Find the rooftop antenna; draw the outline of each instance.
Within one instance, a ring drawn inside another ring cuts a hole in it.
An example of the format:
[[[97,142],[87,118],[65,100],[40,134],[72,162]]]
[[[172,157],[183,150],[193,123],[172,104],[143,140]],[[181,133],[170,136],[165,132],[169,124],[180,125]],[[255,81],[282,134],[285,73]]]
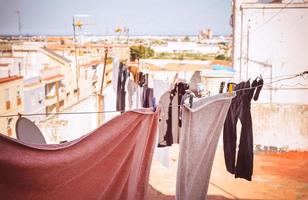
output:
[[[81,28],[84,26],[83,22],[79,19],[83,17],[87,17],[90,15],[86,15],[82,14],[84,15],[73,15],[73,40],[75,53],[75,57],[76,73],[76,77],[77,91],[77,95],[78,103],[80,99],[79,82],[79,67],[78,58],[77,49],[76,32],[76,28],[82,29]]]
[[[16,12],[18,19],[18,23],[19,37],[21,38],[22,35],[21,30],[21,22],[20,11],[18,10],[16,10]]]

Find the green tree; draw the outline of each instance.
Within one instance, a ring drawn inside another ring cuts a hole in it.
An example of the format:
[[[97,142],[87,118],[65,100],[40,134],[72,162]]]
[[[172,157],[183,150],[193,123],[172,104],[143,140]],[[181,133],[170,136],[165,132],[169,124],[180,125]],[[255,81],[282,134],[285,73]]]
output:
[[[185,36],[183,40],[185,42],[190,42],[190,37],[189,36]]]
[[[131,46],[130,49],[130,57],[131,61],[133,61],[139,58],[141,59],[150,58],[154,56],[154,50],[152,48],[141,45],[137,45],[139,46]]]
[[[225,55],[221,54],[217,56],[216,55],[215,59],[220,60],[226,60],[226,59]]]

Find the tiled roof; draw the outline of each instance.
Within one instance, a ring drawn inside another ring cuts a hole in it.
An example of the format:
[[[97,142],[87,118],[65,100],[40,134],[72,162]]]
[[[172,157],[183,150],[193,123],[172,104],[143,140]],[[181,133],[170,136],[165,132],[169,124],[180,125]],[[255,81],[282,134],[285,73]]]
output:
[[[57,58],[58,59],[67,63],[71,63],[71,60],[68,59],[63,56],[62,56],[47,48],[40,48],[42,49],[49,54]]]
[[[0,78],[0,84],[9,82],[21,79],[24,77],[20,76],[15,75],[15,76],[6,77],[2,78]]]
[[[46,81],[51,82],[49,81],[61,79],[65,76],[64,75],[58,74],[56,75],[44,78],[43,80]]]
[[[9,66],[9,63],[0,63],[0,67],[5,67]]]

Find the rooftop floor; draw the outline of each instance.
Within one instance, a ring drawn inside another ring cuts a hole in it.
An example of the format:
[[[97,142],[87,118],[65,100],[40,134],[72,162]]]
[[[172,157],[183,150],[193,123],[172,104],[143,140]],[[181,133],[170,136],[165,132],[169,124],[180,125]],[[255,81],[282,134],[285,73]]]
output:
[[[251,182],[241,179],[235,179],[233,175],[228,173],[225,168],[224,157],[222,148],[218,147],[215,158],[211,175],[208,193],[208,200],[248,199],[250,200],[263,199],[308,199],[308,152],[286,152],[282,153],[262,152],[256,152],[254,159],[254,174]],[[148,194],[149,200],[167,200],[175,198],[176,172],[177,165],[178,145],[172,146],[170,154],[170,168],[168,169],[160,165],[158,161],[153,160],[150,177],[150,184]]]

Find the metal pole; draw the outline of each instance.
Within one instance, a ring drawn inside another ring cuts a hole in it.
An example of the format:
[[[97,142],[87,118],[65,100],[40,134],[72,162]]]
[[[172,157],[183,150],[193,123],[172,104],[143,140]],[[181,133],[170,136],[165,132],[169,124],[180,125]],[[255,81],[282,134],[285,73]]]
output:
[[[76,73],[76,77],[77,91],[77,95],[78,103],[80,99],[79,86],[79,73],[78,58],[77,52],[76,37],[76,31],[75,16],[73,16],[73,35],[74,33],[73,37],[74,43],[75,57]]]
[[[248,79],[248,75],[249,63],[249,47],[250,43],[249,45],[250,41],[250,20],[248,20],[248,25],[247,29],[248,27],[247,34],[247,45],[246,54],[247,52],[246,59],[246,79]]]
[[[99,112],[102,112],[103,110],[103,93],[102,95],[104,84],[104,80],[106,67],[107,63],[108,51],[108,47],[105,47],[104,58],[104,64],[103,68],[102,79],[100,91],[98,95],[98,108]],[[98,114],[97,119],[98,126],[101,125],[101,124],[104,120],[104,115],[102,115]]]
[[[270,87],[270,105],[272,102],[272,64],[270,67],[270,84],[271,82]]]
[[[102,97],[102,94],[104,83],[105,72],[107,63],[108,49],[108,47],[105,47],[104,62],[103,71],[102,76],[102,80],[101,84],[100,93],[99,93]]]

